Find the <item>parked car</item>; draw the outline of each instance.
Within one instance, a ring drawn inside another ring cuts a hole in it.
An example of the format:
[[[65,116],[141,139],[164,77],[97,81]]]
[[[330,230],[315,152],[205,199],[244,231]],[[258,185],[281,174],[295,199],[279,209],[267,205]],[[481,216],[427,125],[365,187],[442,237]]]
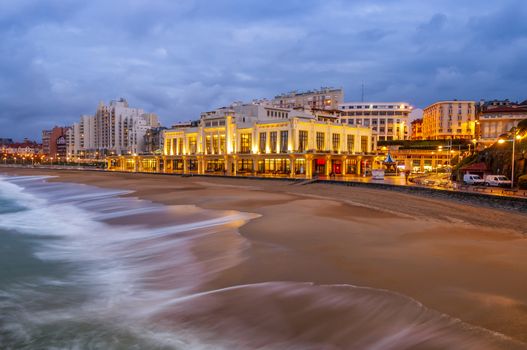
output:
[[[483,185],[485,181],[479,175],[473,174],[464,174],[463,178],[463,182],[466,184],[471,185]]]
[[[487,175],[485,178],[485,185],[487,186],[500,187],[510,187],[511,185],[511,180],[509,180],[506,176],[500,175]]]

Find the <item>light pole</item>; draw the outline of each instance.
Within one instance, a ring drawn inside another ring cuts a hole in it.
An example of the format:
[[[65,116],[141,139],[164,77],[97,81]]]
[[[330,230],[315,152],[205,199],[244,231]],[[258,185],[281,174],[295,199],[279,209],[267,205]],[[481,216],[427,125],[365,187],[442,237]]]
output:
[[[514,176],[515,168],[514,170],[515,160],[515,147],[516,139],[521,139],[521,136],[516,134],[517,130],[516,126],[511,130],[512,132],[512,153],[511,168],[512,166],[511,173],[511,189],[515,188],[514,187]],[[511,140],[507,140],[500,138],[498,141],[499,144],[503,144],[505,142]]]

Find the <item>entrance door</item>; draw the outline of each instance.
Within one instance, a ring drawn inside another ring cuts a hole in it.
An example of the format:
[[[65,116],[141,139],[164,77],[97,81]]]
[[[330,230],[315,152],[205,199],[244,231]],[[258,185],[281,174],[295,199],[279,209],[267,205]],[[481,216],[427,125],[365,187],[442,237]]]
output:
[[[314,174],[321,175],[325,175],[326,164],[326,160],[324,159],[315,159],[314,158],[313,163]]]
[[[337,161],[339,160],[335,161],[332,161],[332,165],[333,165],[332,169],[334,174],[338,175],[342,174],[342,165],[341,161]]]

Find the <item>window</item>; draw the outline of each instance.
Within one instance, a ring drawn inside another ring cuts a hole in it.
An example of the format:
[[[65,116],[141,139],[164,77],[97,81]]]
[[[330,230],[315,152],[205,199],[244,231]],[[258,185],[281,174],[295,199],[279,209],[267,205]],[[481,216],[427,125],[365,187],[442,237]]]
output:
[[[306,150],[308,143],[308,131],[302,130],[300,130],[299,133],[299,146],[298,148],[299,152],[303,152]]]
[[[325,148],[325,134],[322,132],[317,132],[316,135],[316,147],[317,151],[323,151]]]
[[[354,145],[355,139],[354,135],[347,135],[347,150],[350,154],[351,153],[354,151]]]
[[[354,119],[349,119],[348,122],[350,125],[354,125]]]
[[[367,153],[368,151],[368,137],[366,136],[361,136],[361,152],[363,153]]]
[[[212,154],[212,139],[210,135],[207,135],[206,138],[206,154]]]
[[[219,146],[220,148],[219,141],[219,135],[213,135],[213,153],[215,154],[219,154]]]
[[[288,131],[280,131],[280,152],[283,153],[287,153],[288,149]]]
[[[271,132],[270,133],[270,152],[272,153],[276,153],[277,151],[277,132],[275,131]]]
[[[177,140],[178,145],[177,154],[182,155],[183,153],[183,139],[182,137]]]
[[[197,150],[197,140],[195,136],[190,136],[189,139],[189,148],[190,154],[196,154]]]
[[[385,125],[386,123],[386,119],[380,119],[380,125]]]
[[[333,134],[332,135],[332,148],[333,152],[338,152],[340,148],[340,134],[335,133]]]
[[[266,149],[266,142],[267,134],[266,132],[262,132],[260,133],[259,134],[259,150],[261,153],[265,153]]]
[[[226,152],[226,139],[225,135],[220,135],[220,152],[223,154],[227,153]]]
[[[249,133],[242,133],[240,136],[240,152],[243,153],[250,153],[251,141],[251,134]]]

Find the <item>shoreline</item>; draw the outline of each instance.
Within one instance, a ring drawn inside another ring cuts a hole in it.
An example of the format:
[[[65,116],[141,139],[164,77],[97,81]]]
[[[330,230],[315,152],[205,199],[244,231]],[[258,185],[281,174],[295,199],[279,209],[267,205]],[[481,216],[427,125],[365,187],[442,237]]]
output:
[[[511,211],[519,211],[523,213],[527,213],[527,192],[524,191],[517,195],[513,195],[500,193],[493,193],[493,190],[500,190],[491,188],[491,193],[474,189],[473,191],[453,190],[431,187],[412,185],[400,185],[388,183],[358,181],[352,180],[333,180],[324,178],[309,180],[296,178],[282,177],[248,176],[232,176],[216,174],[187,174],[138,172],[110,171],[99,169],[56,168],[36,167],[32,168],[22,167],[3,167],[0,163],[0,174],[2,169],[20,169],[25,170],[69,172],[92,172],[101,173],[128,174],[142,176],[153,176],[183,178],[226,179],[233,179],[259,181],[268,181],[287,182],[291,184],[298,184],[303,181],[314,181],[306,185],[312,185],[313,183],[349,187],[355,187],[385,191],[399,192],[412,195],[469,204],[487,208],[492,208]],[[502,192],[509,191],[506,189],[502,189]]]
[[[521,259],[527,254],[527,241],[521,223],[527,216],[518,213],[476,206],[459,202],[390,191],[325,184],[313,184],[309,186],[293,186],[285,182],[233,178],[191,177],[161,177],[156,175],[101,172],[88,173],[18,168],[7,172],[20,175],[37,174],[59,176],[48,181],[84,183],[104,188],[133,189],[131,196],[169,205],[192,204],[205,209],[229,209],[259,214],[259,218],[251,220],[238,230],[251,244],[246,261],[221,273],[209,286],[216,289],[237,285],[275,281],[308,282],[325,285],[346,284],[389,290],[412,298],[435,310],[488,330],[501,333],[523,342],[527,342],[527,286],[521,281],[527,270],[527,262]]]

